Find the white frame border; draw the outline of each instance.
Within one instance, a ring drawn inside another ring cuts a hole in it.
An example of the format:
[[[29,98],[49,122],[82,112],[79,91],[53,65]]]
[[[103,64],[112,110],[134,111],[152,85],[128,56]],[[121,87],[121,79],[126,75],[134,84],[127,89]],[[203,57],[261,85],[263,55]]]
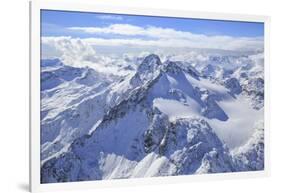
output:
[[[270,18],[267,16],[215,13],[172,10],[163,10],[132,7],[123,7],[103,5],[92,3],[84,4],[79,4],[67,2],[42,1],[34,1],[30,3],[30,91],[30,138],[29,142],[30,156],[30,175],[29,179],[31,192],[37,192],[61,190],[73,190],[95,188],[127,186],[143,185],[190,182],[193,181],[218,180],[249,178],[270,176],[270,155],[269,151],[270,147],[269,141],[270,137],[270,130],[269,115],[270,111],[269,106],[270,93],[269,92],[269,64],[270,60],[269,47],[269,32]],[[43,9],[73,11],[109,13],[139,15],[162,16],[190,18],[224,20],[254,22],[264,22],[264,58],[265,80],[265,105],[264,112],[265,152],[265,167],[263,171],[245,172],[241,172],[218,174],[191,175],[167,177],[157,177],[133,179],[111,180],[76,182],[45,184],[40,184],[40,64],[40,10]]]

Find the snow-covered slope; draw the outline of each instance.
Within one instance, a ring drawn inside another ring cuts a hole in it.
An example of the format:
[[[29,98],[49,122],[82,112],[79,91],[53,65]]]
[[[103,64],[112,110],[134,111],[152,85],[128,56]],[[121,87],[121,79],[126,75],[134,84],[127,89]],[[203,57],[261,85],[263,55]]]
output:
[[[163,63],[157,55],[152,54],[144,58],[142,62],[137,66],[135,72],[124,77],[114,77],[99,73],[90,68],[75,68],[66,66],[56,61],[54,66],[49,64],[42,68],[41,89],[42,106],[41,113],[41,183],[141,177],[243,171],[263,169],[263,127],[255,125],[257,121],[263,121],[263,90],[263,86],[259,80],[263,77],[243,79],[238,75],[239,67],[233,69],[220,67],[220,73],[211,74],[215,71],[198,70],[188,62],[167,60]],[[214,57],[210,59],[211,66],[217,61],[221,63],[231,63],[235,59],[224,57]],[[246,86],[245,81],[254,83]],[[252,65],[251,70],[260,73],[252,67],[257,65]],[[252,118],[245,119],[250,113]]]

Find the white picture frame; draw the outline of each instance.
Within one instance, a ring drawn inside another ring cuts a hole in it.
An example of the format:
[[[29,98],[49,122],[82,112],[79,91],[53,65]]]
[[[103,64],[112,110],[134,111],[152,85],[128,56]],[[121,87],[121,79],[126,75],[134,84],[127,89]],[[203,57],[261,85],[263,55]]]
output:
[[[80,4],[49,1],[32,1],[30,4],[30,188],[31,192],[37,192],[61,190],[75,190],[93,188],[110,187],[129,186],[153,184],[180,183],[194,181],[217,180],[251,178],[268,176],[270,172],[270,143],[270,128],[269,89],[269,69],[270,55],[269,45],[270,31],[269,33],[270,18],[266,16],[232,14],[220,13],[194,12],[193,11],[152,9],[135,8],[112,6],[104,6],[92,3],[86,4]],[[216,174],[191,175],[185,176],[161,177],[130,179],[107,180],[97,181],[75,182],[44,184],[40,184],[40,9],[88,12],[125,14],[138,15],[178,17],[203,19],[226,20],[252,22],[264,22],[264,52],[265,86],[265,106],[264,110],[265,130],[265,163],[264,161],[265,166],[263,171]]]

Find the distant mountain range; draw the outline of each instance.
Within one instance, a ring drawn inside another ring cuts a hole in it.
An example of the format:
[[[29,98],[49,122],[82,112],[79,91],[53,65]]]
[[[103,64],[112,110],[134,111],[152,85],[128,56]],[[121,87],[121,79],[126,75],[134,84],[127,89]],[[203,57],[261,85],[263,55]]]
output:
[[[226,56],[214,55],[203,61],[174,60],[177,57],[167,57],[165,61],[161,61],[159,55],[151,54],[142,58],[137,58],[131,61],[127,58],[126,66],[119,67],[126,70],[130,73],[121,76],[105,74],[89,67],[79,68],[65,65],[58,59],[41,60],[41,182],[45,183],[79,181],[179,175],[264,170],[264,147],[263,114],[264,99],[263,54],[258,53],[253,55],[243,56]]]

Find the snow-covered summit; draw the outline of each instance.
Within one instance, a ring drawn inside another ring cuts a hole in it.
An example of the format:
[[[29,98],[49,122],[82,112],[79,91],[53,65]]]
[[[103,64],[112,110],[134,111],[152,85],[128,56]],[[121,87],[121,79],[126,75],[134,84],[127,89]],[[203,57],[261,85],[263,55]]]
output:
[[[149,71],[152,72],[157,70],[162,64],[160,59],[159,56],[158,56],[154,54],[149,54],[151,55],[146,56],[140,65],[138,66],[137,71],[138,72],[140,73]]]
[[[250,78],[244,79],[237,75],[238,67],[230,71],[218,66],[220,73],[215,73],[215,78],[185,61],[161,61],[158,55],[152,54],[145,57],[134,72],[124,77],[109,77],[91,68],[76,68],[63,65],[55,68],[49,68],[42,71],[42,84],[41,91],[42,95],[41,144],[41,182],[45,183],[58,182],[108,179],[138,177],[160,176],[204,173],[231,172],[263,169],[263,154],[255,152],[254,147],[258,147],[262,153],[262,138],[257,130],[256,121],[262,119],[263,111],[263,103],[259,103],[261,108],[255,108],[251,105],[262,91],[262,79]],[[224,63],[230,63],[238,58],[213,57],[210,61],[213,67],[215,62]],[[241,118],[247,117],[250,112],[252,117],[246,120]],[[247,87],[246,82],[252,83]],[[255,90],[256,94],[248,91]],[[256,167],[251,166],[254,161]],[[263,97],[257,100],[263,101]]]

